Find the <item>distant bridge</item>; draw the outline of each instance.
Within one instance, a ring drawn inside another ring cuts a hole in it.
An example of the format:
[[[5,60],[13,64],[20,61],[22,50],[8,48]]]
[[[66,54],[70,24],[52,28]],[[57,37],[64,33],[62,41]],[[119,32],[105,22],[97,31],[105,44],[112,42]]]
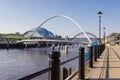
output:
[[[54,43],[66,43],[66,44],[79,43],[74,41],[73,41],[75,38],[81,35],[83,35],[83,32],[76,34],[74,37],[69,40],[63,40],[49,39],[29,39],[25,40],[17,41],[17,43],[30,44],[40,43],[43,42],[56,44]],[[87,34],[91,35],[92,36],[98,41],[98,37],[93,34],[89,32],[84,32]],[[91,44],[88,42],[86,42],[86,44]],[[81,45],[82,43],[83,42],[80,43]],[[85,43],[85,42],[84,41],[84,43]]]
[[[69,40],[71,41],[77,37],[84,34],[83,32],[77,34],[72,38]],[[92,36],[98,41],[98,37],[95,35],[89,32],[84,32],[87,34],[91,35]]]
[[[72,44],[77,42],[65,40],[60,40],[48,39],[28,39],[26,40],[17,41],[18,45],[19,43],[28,44],[33,44],[40,43],[44,42],[50,44],[57,44],[55,43],[60,44]]]

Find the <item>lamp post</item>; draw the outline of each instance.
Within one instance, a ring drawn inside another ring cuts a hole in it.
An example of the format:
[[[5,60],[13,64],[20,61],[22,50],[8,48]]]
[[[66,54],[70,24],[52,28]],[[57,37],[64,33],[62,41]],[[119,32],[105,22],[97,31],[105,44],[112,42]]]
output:
[[[103,34],[104,43],[105,45],[105,29],[107,28],[103,27],[103,31],[104,35]]]
[[[101,44],[101,15],[104,13],[100,11],[97,13],[99,16],[99,44]]]

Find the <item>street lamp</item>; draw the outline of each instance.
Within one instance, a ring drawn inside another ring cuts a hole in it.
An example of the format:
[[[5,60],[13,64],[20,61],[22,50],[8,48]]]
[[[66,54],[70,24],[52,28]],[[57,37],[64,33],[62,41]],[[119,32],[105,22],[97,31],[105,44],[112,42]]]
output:
[[[101,42],[101,15],[104,13],[100,11],[97,13],[99,16],[99,45]]]
[[[105,45],[105,29],[107,28],[103,27],[103,31],[104,35],[103,34],[104,43]]]

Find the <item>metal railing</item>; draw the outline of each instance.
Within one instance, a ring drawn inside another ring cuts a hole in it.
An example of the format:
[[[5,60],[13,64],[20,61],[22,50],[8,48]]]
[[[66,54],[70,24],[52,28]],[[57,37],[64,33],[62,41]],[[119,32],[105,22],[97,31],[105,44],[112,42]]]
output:
[[[81,64],[79,64],[79,65],[79,69],[81,69],[85,67],[82,65],[84,63],[84,53],[84,48],[81,48],[79,54],[83,54],[82,55],[81,57],[83,58],[80,58],[80,55],[74,57],[70,59],[69,59],[66,61],[60,63],[59,56],[60,58],[60,52],[56,51],[50,53],[49,55],[50,59],[49,64],[50,62],[50,67],[40,71],[32,74],[24,77],[20,79],[17,80],[29,80],[41,75],[45,73],[50,72],[50,76],[51,80],[60,80],[60,65],[63,65],[74,60],[79,58],[79,61],[79,63],[83,63]],[[75,76],[75,74],[76,74],[81,70],[77,70],[77,71],[78,72],[73,75]],[[80,59],[83,59],[83,60],[80,60]],[[80,68],[81,66],[83,67],[81,68]],[[82,69],[81,71],[83,71]]]
[[[41,75],[50,71],[52,67],[48,68],[47,68],[40,71],[32,74],[24,77],[20,79],[17,80],[29,80]]]
[[[32,74],[24,77],[20,79],[17,80],[29,80],[41,75],[45,73],[49,72],[49,80],[60,80],[60,66],[72,61],[76,59],[79,59],[78,69],[68,77],[64,80],[71,80],[78,72],[79,74],[79,79],[84,80],[85,76],[84,78],[85,73],[84,75],[85,68],[84,57],[84,49],[82,46],[79,50],[79,55],[67,60],[68,61],[61,62],[60,64],[60,58],[59,60],[60,56],[60,52],[58,51],[53,51],[49,53],[50,60],[49,61],[49,68],[47,68],[38,72]],[[92,45],[89,50],[90,57],[88,58],[90,58],[89,61],[89,67],[92,68],[93,68],[93,55],[94,57],[94,61],[97,61],[97,57],[98,59],[99,57],[104,50],[105,49],[105,45],[99,45],[97,46],[92,47]]]

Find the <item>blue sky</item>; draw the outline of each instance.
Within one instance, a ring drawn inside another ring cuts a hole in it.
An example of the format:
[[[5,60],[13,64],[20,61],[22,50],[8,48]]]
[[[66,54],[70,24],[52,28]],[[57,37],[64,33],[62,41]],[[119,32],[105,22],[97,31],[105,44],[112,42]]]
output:
[[[106,29],[107,35],[113,32],[120,32],[120,26],[119,28],[120,22],[120,0],[0,0],[0,33],[11,33],[18,32],[23,33],[28,30],[33,29],[31,28],[37,27],[45,20],[50,17],[55,15],[59,15],[63,14],[68,16],[72,18],[78,23],[79,23],[84,30],[88,32],[90,32],[98,36],[98,17],[97,13],[98,11],[102,11],[103,12],[102,19],[102,27],[106,27]],[[68,35],[72,36],[80,32],[80,30],[72,23],[64,18],[55,18],[47,23],[43,26],[41,27],[44,27],[52,31],[56,34],[64,35]]]

